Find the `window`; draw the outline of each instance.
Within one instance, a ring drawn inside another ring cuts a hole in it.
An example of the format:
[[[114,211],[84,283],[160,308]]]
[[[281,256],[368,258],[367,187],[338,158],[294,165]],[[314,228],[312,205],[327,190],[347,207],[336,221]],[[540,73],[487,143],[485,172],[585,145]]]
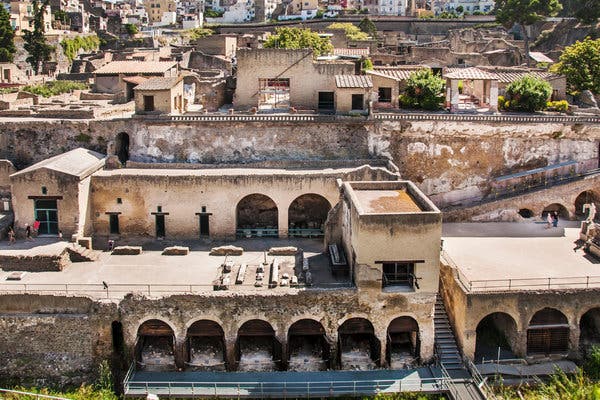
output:
[[[379,102],[383,102],[390,103],[392,99],[392,89],[389,87],[380,87],[378,90],[378,100]]]
[[[201,208],[201,212],[204,213],[206,213],[206,208],[207,210],[206,206],[202,206]]]
[[[364,106],[364,96],[361,94],[352,94],[351,100],[352,104],[351,106],[352,110],[362,110]]]
[[[122,198],[118,197],[117,200],[117,204],[122,204]]]
[[[157,212],[160,213],[162,212],[162,206],[157,206]]]
[[[42,186],[41,189],[42,195],[47,195],[47,188],[44,186]]]
[[[411,288],[415,286],[414,263],[396,262],[390,262],[388,263],[383,263],[383,287],[392,286],[405,286]]]
[[[319,92],[318,95],[318,109],[320,110],[329,111],[333,111],[334,109],[334,92]]]

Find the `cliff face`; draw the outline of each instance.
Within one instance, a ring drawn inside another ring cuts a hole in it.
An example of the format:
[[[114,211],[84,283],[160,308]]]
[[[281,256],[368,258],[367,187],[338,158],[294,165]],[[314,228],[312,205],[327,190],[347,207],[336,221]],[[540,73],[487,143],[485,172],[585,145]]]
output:
[[[580,23],[576,20],[575,19],[564,20],[548,29],[542,31],[536,40],[534,45],[533,50],[547,53],[552,59],[557,60],[564,48],[578,41],[584,40],[587,37],[596,38],[600,37],[600,23],[593,25]]]

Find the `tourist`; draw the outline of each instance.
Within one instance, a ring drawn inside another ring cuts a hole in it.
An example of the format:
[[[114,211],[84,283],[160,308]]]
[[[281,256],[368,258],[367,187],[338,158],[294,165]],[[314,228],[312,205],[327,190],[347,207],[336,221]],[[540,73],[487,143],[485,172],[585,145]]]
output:
[[[59,230],[58,233],[58,238],[62,240],[63,237],[62,230]]]
[[[25,227],[26,239],[28,241],[34,241],[34,239],[32,237],[32,229],[30,225],[28,224],[27,223]]]
[[[12,226],[9,226],[7,234],[8,234],[9,241],[9,245],[11,245],[14,243],[16,243],[15,234],[15,233]]]
[[[548,229],[552,227],[553,225],[553,220],[552,213],[548,211],[546,219],[547,223],[546,229]]]
[[[553,219],[552,225],[553,223],[553,227],[558,227],[558,222],[559,218],[558,213],[556,210],[553,214],[552,221]]]

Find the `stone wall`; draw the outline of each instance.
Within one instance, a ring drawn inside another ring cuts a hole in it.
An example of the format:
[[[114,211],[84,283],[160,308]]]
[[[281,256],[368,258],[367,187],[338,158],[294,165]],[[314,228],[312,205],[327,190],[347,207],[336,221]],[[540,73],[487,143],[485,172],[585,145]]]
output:
[[[26,121],[0,122],[0,157],[11,159],[18,168],[71,149],[82,146],[105,153],[108,141],[113,141],[119,132],[129,133],[131,157],[132,161],[155,162],[211,163],[240,163],[273,160],[318,160],[388,158],[397,165],[403,178],[414,181],[424,193],[430,196],[457,190],[464,198],[479,198],[488,191],[490,178],[570,160],[580,161],[598,158],[598,149],[600,141],[600,126],[592,124],[524,123],[501,123],[437,121],[380,121],[352,119],[346,122],[319,123],[315,122],[163,122],[138,119],[117,119],[98,121]],[[437,206],[444,206],[443,201],[439,201]]]

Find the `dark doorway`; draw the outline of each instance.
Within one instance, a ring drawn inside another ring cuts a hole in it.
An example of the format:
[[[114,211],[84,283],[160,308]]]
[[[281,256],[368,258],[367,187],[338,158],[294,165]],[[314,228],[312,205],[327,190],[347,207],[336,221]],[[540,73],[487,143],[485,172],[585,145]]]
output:
[[[334,104],[334,92],[319,92],[318,95],[318,110],[321,111],[327,112],[328,111],[332,111],[335,109]]]
[[[143,96],[144,106],[144,111],[149,112],[151,112],[155,110],[154,100],[154,96]]]
[[[118,158],[121,163],[124,164],[129,160],[129,153],[130,139],[128,134],[124,132],[120,132],[116,137],[115,144],[115,154]]]
[[[155,215],[156,231],[156,236],[159,238],[164,238],[165,236],[165,216],[161,214],[157,215]]]
[[[289,328],[288,335],[288,369],[294,371],[320,371],[327,370],[330,366],[330,345],[327,339],[324,328],[320,322],[309,319],[304,319],[296,322]]]
[[[187,335],[187,369],[193,371],[226,371],[225,352],[225,343],[223,330],[219,324],[210,320],[200,320],[195,322],[188,328]]]
[[[109,217],[110,234],[118,234],[120,233],[119,228],[119,218],[118,214],[110,214]]]
[[[209,236],[209,231],[210,233],[209,226],[209,215],[207,214],[201,214],[199,217],[200,232],[200,236],[203,237]]]
[[[176,369],[175,360],[175,337],[172,328],[164,322],[159,320],[150,320],[143,323],[138,330],[138,336],[135,351],[135,358],[139,369],[143,371],[173,371]]]
[[[378,90],[378,101],[380,102],[391,103],[392,99],[392,88],[388,87],[380,87]]]
[[[545,308],[537,312],[531,319],[527,333],[527,354],[542,354],[546,355],[555,354],[563,354],[568,352],[569,342],[569,326],[568,321],[564,314],[557,310],[549,308]]]
[[[364,99],[364,95],[362,94],[352,94],[352,110],[363,110]]]
[[[57,200],[52,200],[41,199],[39,200],[35,200],[35,207],[34,214],[36,221],[40,222],[40,225],[38,229],[38,234],[54,235],[58,234],[58,223]]]
[[[340,365],[342,370],[371,370],[376,368],[380,363],[380,353],[381,345],[374,333],[374,328],[370,321],[363,318],[351,318],[343,323],[338,330],[338,349],[340,356]]]
[[[492,359],[512,359],[516,358],[513,349],[512,343],[516,343],[518,339],[517,329],[517,325],[514,319],[508,314],[501,312],[496,312],[488,315],[479,322],[476,329],[476,338],[475,361],[480,362]]]
[[[416,365],[420,351],[420,340],[418,323],[411,317],[405,316],[394,319],[388,327],[387,336],[387,351],[386,355],[389,366],[393,369],[397,369],[410,368]]]
[[[124,349],[124,343],[123,330],[121,322],[113,321],[111,326],[113,351],[117,354],[122,354]]]
[[[306,194],[298,197],[290,204],[288,211],[288,234],[291,236],[322,236],[324,224],[327,218],[328,213],[331,208],[329,201],[322,196],[315,194]]]
[[[236,354],[237,369],[240,371],[252,372],[267,371],[275,371],[280,369],[282,353],[282,346],[275,336],[275,332],[271,325],[265,321],[256,319],[245,322],[239,329],[235,352]]]

